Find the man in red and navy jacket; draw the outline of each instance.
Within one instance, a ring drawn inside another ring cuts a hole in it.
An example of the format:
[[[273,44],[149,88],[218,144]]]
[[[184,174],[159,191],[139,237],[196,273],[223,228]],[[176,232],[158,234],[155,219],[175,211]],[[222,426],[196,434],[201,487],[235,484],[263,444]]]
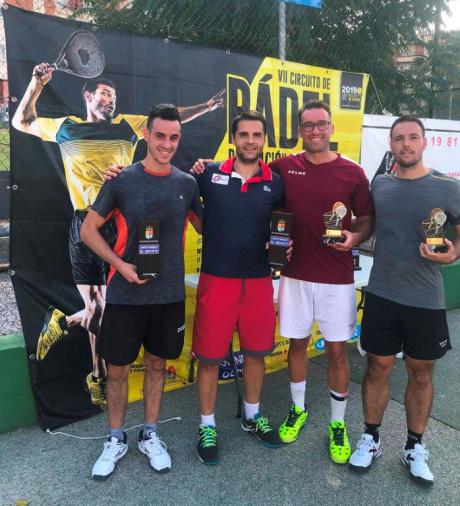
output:
[[[278,433],[260,412],[259,404],[264,372],[264,356],[270,355],[274,347],[275,325],[275,314],[272,283],[265,244],[269,240],[271,212],[283,205],[283,190],[281,178],[259,159],[265,142],[266,120],[259,112],[249,111],[236,116],[232,125],[232,139],[236,149],[236,156],[222,163],[209,163],[202,174],[196,175],[204,205],[202,267],[198,286],[192,352],[198,360],[198,384],[201,413],[201,423],[199,429],[198,456],[206,464],[218,463],[217,433],[214,413],[217,394],[218,376],[218,364],[227,356],[234,330],[238,330],[241,351],[244,356],[244,412],[242,428],[256,436],[264,446],[277,447],[281,444]]]

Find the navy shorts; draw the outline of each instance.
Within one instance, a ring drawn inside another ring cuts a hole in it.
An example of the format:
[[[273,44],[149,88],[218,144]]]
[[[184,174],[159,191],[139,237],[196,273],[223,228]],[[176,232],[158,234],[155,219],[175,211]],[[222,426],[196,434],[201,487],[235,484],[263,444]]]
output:
[[[99,334],[97,338],[97,350],[101,357],[109,364],[122,366],[133,363],[138,355],[141,345],[150,353],[163,359],[176,359],[181,354],[184,342],[185,318],[185,301],[173,302],[175,303],[144,305],[130,305],[106,304]]]
[[[385,356],[395,355],[402,351],[411,358],[422,360],[434,360],[442,357],[451,347],[445,309],[429,309],[406,306],[370,293],[366,293],[360,338],[361,346],[365,351],[376,355]]]

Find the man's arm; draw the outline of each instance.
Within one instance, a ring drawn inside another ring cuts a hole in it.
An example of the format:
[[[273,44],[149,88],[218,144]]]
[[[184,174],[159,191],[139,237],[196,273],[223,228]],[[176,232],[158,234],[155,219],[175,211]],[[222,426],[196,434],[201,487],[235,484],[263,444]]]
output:
[[[455,225],[456,237],[453,242],[445,238],[445,244],[447,247],[447,251],[443,253],[438,253],[432,252],[429,248],[426,243],[421,243],[419,248],[421,256],[426,259],[433,262],[446,265],[455,262],[460,256],[460,225]]]
[[[372,235],[374,223],[374,219],[373,215],[367,215],[359,217],[352,220],[350,231],[342,230],[342,233],[346,239],[344,243],[334,243],[327,245],[330,247],[339,251],[347,251],[367,240]]]
[[[220,107],[224,107],[224,100],[225,88],[211,98],[206,102],[188,107],[179,107],[177,108],[179,112],[182,123],[186,123],[208,112],[210,112]]]
[[[44,86],[51,80],[54,69],[47,63],[42,63],[34,67],[31,80],[12,120],[13,127],[22,132],[40,137],[40,132],[38,126],[35,121],[37,118],[36,103],[43,90]]]
[[[190,204],[190,208],[188,216],[189,221],[192,225],[197,233],[202,235],[202,231],[203,205],[201,199],[201,195],[200,176],[194,175],[194,179],[193,183],[194,189],[194,193]]]
[[[198,234],[202,234],[202,219],[198,217],[195,213],[191,212],[190,211],[188,218],[189,222],[191,223],[195,230]]]
[[[358,245],[370,238],[374,230],[374,215],[365,215],[352,220],[351,228],[351,232],[355,234],[355,245]]]
[[[114,253],[102,235],[100,234],[99,230],[104,224],[106,220],[95,211],[90,209],[84,221],[80,230],[80,236],[83,242],[101,258],[112,266],[130,283],[144,284],[148,280],[140,280],[136,272],[136,266],[123,261],[119,256]]]

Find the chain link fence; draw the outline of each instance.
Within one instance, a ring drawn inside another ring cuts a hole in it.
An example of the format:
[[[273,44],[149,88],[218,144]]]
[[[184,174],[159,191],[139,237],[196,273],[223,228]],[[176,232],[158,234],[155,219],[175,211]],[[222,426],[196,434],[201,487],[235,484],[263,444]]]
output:
[[[437,102],[434,113],[434,117],[439,118],[455,120],[460,120],[460,84],[458,87],[452,86],[447,90],[437,93]]]
[[[451,87],[460,88],[460,82],[449,82],[449,76],[442,76],[445,83],[444,91],[428,94],[435,104],[426,104],[426,83],[415,73],[411,63],[427,57],[423,50],[435,37],[437,29],[441,30],[440,17],[446,10],[448,0],[324,0],[322,9],[315,9],[289,3],[285,4],[286,28],[285,39],[286,59],[301,63],[355,72],[364,72],[372,75],[365,112],[381,114],[384,109],[395,114],[411,111],[426,117],[428,111],[438,117],[459,118],[460,98],[457,93],[448,93]],[[6,0],[9,4],[46,14],[82,19],[104,26],[170,39],[190,42],[258,56],[279,57],[279,16],[280,4],[278,0]],[[8,92],[4,30],[1,19],[0,37],[0,171],[8,170]],[[448,50],[457,62],[454,66],[450,58],[446,72],[455,67],[460,67],[460,39]],[[404,63],[399,63],[399,55],[404,56]],[[443,62],[433,62],[433,69]],[[441,54],[447,53],[444,42]]]

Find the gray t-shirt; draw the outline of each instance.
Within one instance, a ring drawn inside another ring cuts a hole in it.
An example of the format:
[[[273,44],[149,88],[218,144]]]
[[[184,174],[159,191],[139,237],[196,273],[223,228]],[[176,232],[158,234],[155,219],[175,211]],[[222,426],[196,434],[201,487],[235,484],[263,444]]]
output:
[[[431,309],[441,309],[445,307],[443,283],[440,265],[422,258],[419,251],[419,245],[424,239],[421,223],[429,217],[432,209],[437,208],[443,209],[449,222],[454,225],[460,224],[460,182],[438,173],[431,173],[426,176],[412,180],[398,178],[392,174],[379,175],[372,184],[372,195],[374,200],[376,221],[375,229],[376,243],[374,254],[374,261],[367,290],[371,293],[407,306]]]
[[[185,299],[183,246],[184,229],[189,210],[201,218],[202,210],[198,185],[194,178],[174,167],[169,175],[163,176],[153,175],[145,170],[142,163],[138,162],[123,170],[118,177],[104,184],[92,208],[101,216],[106,217],[112,214],[117,222],[117,242],[113,250],[124,260],[135,265],[138,246],[138,224],[141,219],[159,219],[160,268],[158,278],[141,285],[127,282],[119,273],[111,269],[106,297],[107,303],[135,305],[174,303]]]

